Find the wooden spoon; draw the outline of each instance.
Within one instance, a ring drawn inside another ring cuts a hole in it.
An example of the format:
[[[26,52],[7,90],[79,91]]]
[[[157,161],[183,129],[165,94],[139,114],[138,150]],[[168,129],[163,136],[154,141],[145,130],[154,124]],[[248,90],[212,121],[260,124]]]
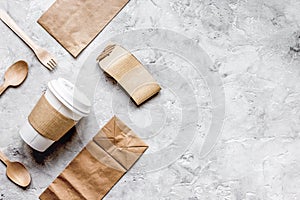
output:
[[[0,150],[0,159],[7,167],[6,174],[9,179],[13,182],[20,186],[25,188],[26,187],[30,184],[31,180],[30,174],[24,165],[18,162],[11,162]]]
[[[10,86],[17,86],[21,84],[26,78],[28,74],[28,64],[24,61],[18,61],[8,68],[5,74],[5,82],[0,87],[0,95]]]

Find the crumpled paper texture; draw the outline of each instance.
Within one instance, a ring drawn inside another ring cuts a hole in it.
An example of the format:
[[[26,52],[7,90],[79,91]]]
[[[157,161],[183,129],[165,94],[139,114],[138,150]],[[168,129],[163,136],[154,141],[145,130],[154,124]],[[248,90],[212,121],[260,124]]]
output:
[[[91,200],[102,199],[118,181],[134,164],[146,150],[148,147],[142,140],[135,135],[131,129],[124,124],[121,120],[114,116],[87,145],[67,167],[40,196],[40,200],[63,200],[68,199],[77,200],[86,199]]]
[[[88,45],[105,27],[118,13],[128,2],[128,0],[75,0],[58,0],[39,18],[38,23],[51,35],[72,55],[76,58]]]

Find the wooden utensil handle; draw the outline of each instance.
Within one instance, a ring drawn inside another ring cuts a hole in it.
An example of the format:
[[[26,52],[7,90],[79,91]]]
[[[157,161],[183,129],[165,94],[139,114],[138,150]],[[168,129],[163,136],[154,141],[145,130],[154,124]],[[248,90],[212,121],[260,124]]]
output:
[[[0,9],[0,19],[13,31],[34,51],[37,49],[37,45],[32,41],[30,37],[29,38],[26,34],[15,22],[4,10]]]
[[[0,160],[6,165],[8,165],[9,160],[0,150]]]
[[[0,96],[1,96],[3,92],[7,89],[8,86],[7,86],[4,84],[0,86]]]

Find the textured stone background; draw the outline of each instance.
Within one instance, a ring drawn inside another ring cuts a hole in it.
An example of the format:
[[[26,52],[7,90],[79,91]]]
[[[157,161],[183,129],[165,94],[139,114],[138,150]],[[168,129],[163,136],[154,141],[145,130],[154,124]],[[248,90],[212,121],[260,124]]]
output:
[[[20,189],[6,179],[4,166],[0,165],[0,200],[35,199],[60,172],[76,154],[84,144],[78,135],[69,135],[43,155],[33,151],[24,144],[19,137],[18,130],[49,81],[62,76],[74,81],[82,65],[88,56],[101,42],[125,31],[146,28],[163,28],[178,32],[194,40],[208,53],[214,63],[214,70],[219,72],[224,84],[226,99],[226,118],[222,134],[214,150],[203,160],[196,156],[199,152],[198,143],[192,145],[190,149],[174,163],[160,170],[145,173],[134,170],[128,173],[107,196],[106,199],[213,199],[236,199],[240,200],[275,199],[300,199],[300,153],[299,149],[300,113],[300,89],[299,85],[300,57],[300,0],[221,0],[173,0],[169,1],[151,0],[131,0],[127,6],[81,55],[76,61],[46,33],[36,22],[39,17],[54,1],[22,0],[0,0],[0,7],[8,11],[23,29],[40,44],[56,54],[59,61],[59,68],[54,73],[50,73],[41,66],[32,53],[4,24],[0,23],[0,75],[14,61],[25,58],[30,64],[29,77],[23,85],[17,89],[9,89],[0,99],[0,111],[1,115],[0,132],[1,136],[0,148],[11,160],[20,160],[30,168],[34,181],[27,190]],[[99,125],[103,125],[113,113],[104,113]]]

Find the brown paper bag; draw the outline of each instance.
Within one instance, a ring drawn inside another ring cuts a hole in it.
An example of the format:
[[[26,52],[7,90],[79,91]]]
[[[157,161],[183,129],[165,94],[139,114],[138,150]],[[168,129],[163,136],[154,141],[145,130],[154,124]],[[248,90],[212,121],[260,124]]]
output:
[[[71,54],[76,58],[87,46],[105,27],[118,13],[128,2],[130,0],[56,0],[56,2],[42,15],[38,21],[39,24],[50,34]]]
[[[118,181],[134,164],[146,150],[149,147],[140,139],[120,120],[116,117],[113,117],[88,144],[69,165],[40,196],[40,200],[66,200],[64,199],[81,200],[83,199],[92,200],[102,199]]]

